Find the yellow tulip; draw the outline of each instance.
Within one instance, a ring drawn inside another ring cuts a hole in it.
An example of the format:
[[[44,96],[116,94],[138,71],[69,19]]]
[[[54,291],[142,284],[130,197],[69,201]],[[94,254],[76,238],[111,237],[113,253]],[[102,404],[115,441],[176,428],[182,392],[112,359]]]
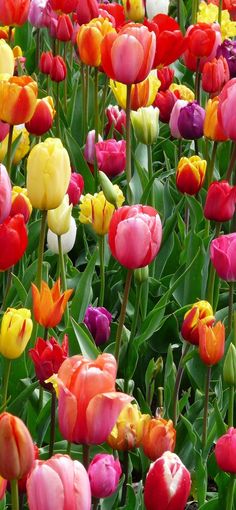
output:
[[[136,404],[128,404],[122,411],[119,416],[117,421],[112,431],[108,437],[107,442],[113,449],[124,451],[139,447],[142,441],[145,423],[150,420],[151,417],[147,414],[142,414],[139,410]]]
[[[87,194],[81,198],[79,219],[81,223],[91,225],[96,234],[100,235],[104,235],[108,233],[110,222],[112,217],[115,210],[114,206],[106,200],[104,193],[101,190],[100,192],[95,194],[96,195]],[[121,206],[125,199],[124,198],[123,194],[117,185],[114,185],[114,187],[117,191],[117,205]]]
[[[159,79],[153,74],[149,74],[149,76],[143,81],[139,83],[132,85],[131,90],[131,110],[137,110],[138,108],[152,105],[157,93],[161,83]],[[116,81],[110,80],[110,86],[118,104],[121,108],[126,109],[126,93],[127,89],[126,85]]]
[[[47,218],[48,226],[51,231],[56,235],[60,236],[68,232],[70,228],[71,213],[72,209],[72,205],[73,204],[69,205],[69,197],[67,193],[62,202],[58,208],[48,211]]]
[[[142,21],[143,21],[145,14],[145,10],[144,1],[142,0],[122,0],[122,1],[124,8],[126,18],[135,22]]]
[[[15,63],[13,51],[4,39],[0,39],[0,74],[5,73],[9,74],[9,75],[13,76]]]
[[[47,138],[44,142],[40,143],[33,147],[28,158],[27,167],[27,186],[28,196],[33,208],[44,210],[56,209],[61,203],[68,188],[71,173],[70,160],[67,150],[63,146],[61,140],[57,138]]]
[[[169,90],[173,92],[178,91],[180,96],[179,99],[189,101],[187,102],[191,102],[194,101],[195,97],[194,93],[191,89],[184,85],[175,83],[172,83],[169,88]]]
[[[2,319],[0,333],[0,353],[5,357],[9,359],[14,359],[19,357],[24,351],[31,336],[33,325],[31,318],[31,313],[29,309],[22,308],[20,309],[8,308],[4,314]]]

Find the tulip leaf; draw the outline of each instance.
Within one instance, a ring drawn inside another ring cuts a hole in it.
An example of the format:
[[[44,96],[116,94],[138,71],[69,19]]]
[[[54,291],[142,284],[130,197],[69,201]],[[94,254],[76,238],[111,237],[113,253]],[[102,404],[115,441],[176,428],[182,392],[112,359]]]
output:
[[[39,385],[38,381],[37,381],[33,383],[29,380],[26,381],[28,381],[28,385],[23,391],[19,392],[18,396],[8,405],[8,411],[13,414],[19,414],[22,409],[22,402],[26,402],[26,401],[31,395],[38,386]]]
[[[17,292],[18,295],[21,301],[22,305],[24,305],[26,301],[27,297],[27,292],[19,278],[15,275],[13,273],[12,280],[13,286]]]
[[[96,359],[100,352],[89,336],[86,332],[82,325],[78,324],[73,318],[71,320],[72,326],[78,342],[82,355],[86,356],[92,359]]]
[[[203,504],[199,509],[200,510],[219,510],[219,502],[218,498],[215,498]]]
[[[81,150],[80,146],[71,134],[69,130],[65,130],[65,136],[67,143],[68,149],[70,156],[72,165],[75,169],[79,169],[80,174],[83,176],[85,183],[85,192],[93,194],[95,190],[94,183],[94,179],[92,174],[85,160]]]
[[[73,318],[78,322],[82,322],[84,318],[85,312],[87,308],[91,301],[91,295],[92,281],[96,263],[97,259],[97,250],[95,250],[87,265],[87,266],[80,279],[73,298],[71,306],[71,313]]]

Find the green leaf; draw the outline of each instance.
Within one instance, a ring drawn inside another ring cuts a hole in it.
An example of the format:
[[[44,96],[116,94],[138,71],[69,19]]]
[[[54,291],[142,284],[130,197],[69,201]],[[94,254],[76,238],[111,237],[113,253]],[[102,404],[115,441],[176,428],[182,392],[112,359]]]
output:
[[[85,189],[86,193],[90,193],[93,194],[95,190],[94,179],[92,174],[85,160],[81,150],[80,146],[68,130],[65,130],[65,136],[72,164],[74,168],[79,169],[80,174],[83,176],[85,183]]]
[[[166,362],[165,366],[164,387],[164,396],[165,410],[165,414],[166,416],[170,416],[172,415],[172,411],[173,405],[172,406],[176,375],[176,368],[174,364],[173,358],[173,354],[172,345],[169,345]]]
[[[200,510],[219,510],[219,502],[218,498],[215,498],[203,504],[199,509]]]
[[[87,308],[91,301],[91,297],[92,281],[95,268],[97,257],[97,250],[95,250],[92,256],[87,265],[87,266],[80,279],[73,298],[71,306],[71,313],[73,318],[78,322],[82,322],[84,318],[85,312]]]
[[[29,397],[31,396],[34,391],[39,385],[38,381],[32,383],[30,379],[28,379],[21,381],[24,382],[28,385],[27,386],[23,391],[22,390],[19,394],[8,406],[8,410],[10,413],[18,415],[20,412],[22,408],[22,402],[26,402]]]
[[[97,348],[93,341],[90,339],[89,334],[86,333],[85,329],[86,327],[76,323],[76,321],[72,318],[71,320],[72,326],[76,336],[82,355],[87,356],[92,359],[96,359],[100,352]]]

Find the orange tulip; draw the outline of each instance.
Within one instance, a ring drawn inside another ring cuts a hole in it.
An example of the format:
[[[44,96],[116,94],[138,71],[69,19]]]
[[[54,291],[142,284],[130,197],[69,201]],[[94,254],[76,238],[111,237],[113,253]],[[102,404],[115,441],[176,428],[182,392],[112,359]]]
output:
[[[221,124],[218,119],[218,111],[219,99],[216,95],[213,99],[209,99],[206,106],[206,114],[204,122],[203,133],[204,131],[204,136],[212,140],[217,141],[223,141],[227,140],[227,137],[225,133]]]
[[[165,451],[169,451],[173,452],[175,448],[176,438],[176,431],[171,420],[167,420],[160,418],[153,418],[145,423],[142,441],[142,444],[145,455],[151,460],[154,461],[160,457]]]
[[[224,354],[225,338],[225,328],[223,324],[219,320],[214,326],[210,327],[204,324],[199,323],[199,354],[201,359],[205,364],[209,366],[214,365],[220,361]]]
[[[0,84],[0,119],[3,121],[13,125],[21,124],[29,121],[33,115],[35,110],[38,92],[38,87],[36,82],[29,76],[22,76],[18,77],[14,76],[5,81],[1,79]]]
[[[61,320],[67,303],[74,289],[70,289],[60,294],[60,280],[59,278],[50,290],[49,286],[43,280],[40,291],[33,283],[32,286],[33,310],[35,319],[38,323],[46,328],[55,327]]]
[[[200,323],[205,324],[208,326],[212,326],[215,320],[212,307],[209,302],[204,300],[200,300],[192,305],[191,309],[187,311],[184,317],[184,322],[183,320],[181,331],[182,337],[187,341],[195,345],[199,345],[199,332],[198,327]]]
[[[131,110],[137,110],[142,107],[146,107],[152,105],[156,97],[160,83],[157,77],[152,74],[148,74],[150,75],[143,81],[139,83],[131,85]],[[117,102],[120,107],[124,109],[126,108],[126,100],[127,94],[126,87],[124,84],[111,80],[110,85]]]
[[[77,42],[79,54],[81,61],[86,65],[98,67],[101,63],[101,45],[102,41],[106,34],[112,32],[117,33],[111,23],[107,20],[109,19],[97,18],[91,20],[88,24],[82,25],[78,33],[77,38]]]
[[[30,471],[33,465],[34,459],[35,457],[33,441],[27,428],[21,419],[6,412],[5,412],[0,415],[0,476],[8,480],[20,479]]]

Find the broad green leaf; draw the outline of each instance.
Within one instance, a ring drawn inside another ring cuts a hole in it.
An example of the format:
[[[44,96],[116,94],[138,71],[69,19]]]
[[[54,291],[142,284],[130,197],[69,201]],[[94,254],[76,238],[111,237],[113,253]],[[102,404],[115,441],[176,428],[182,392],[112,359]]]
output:
[[[91,301],[91,296],[93,273],[94,275],[95,266],[98,254],[96,248],[84,271],[80,279],[73,298],[71,306],[71,314],[74,319],[78,322],[82,322],[84,318],[85,312],[87,308]]]
[[[72,326],[78,342],[82,355],[86,356],[92,359],[96,359],[100,352],[97,348],[94,342],[90,339],[89,335],[86,331],[86,327],[83,327],[84,325],[77,324],[75,320],[72,318],[71,320]]]

